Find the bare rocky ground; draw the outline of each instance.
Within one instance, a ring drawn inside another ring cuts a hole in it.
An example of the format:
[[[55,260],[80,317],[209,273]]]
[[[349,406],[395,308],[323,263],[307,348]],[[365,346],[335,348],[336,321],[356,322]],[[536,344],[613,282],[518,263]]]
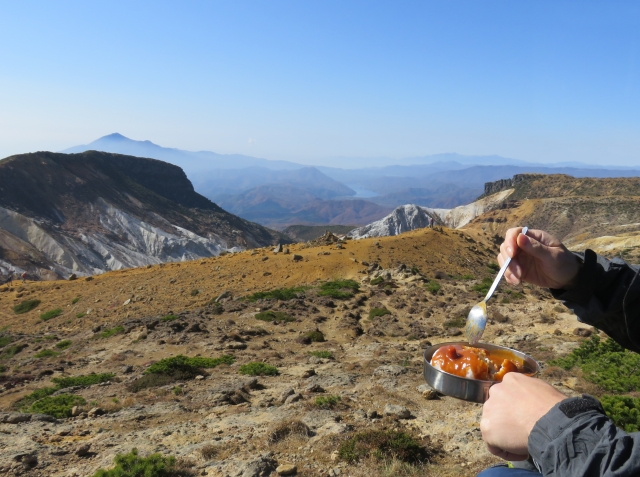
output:
[[[493,273],[484,266],[494,258],[495,244],[485,237],[426,230],[395,237],[344,244],[320,243],[294,246],[287,256],[266,249],[189,264],[127,271],[127,289],[123,293],[122,276],[115,272],[87,281],[20,284],[0,294],[4,335],[12,338],[11,346],[28,345],[14,356],[0,360],[6,371],[0,375],[0,474],[35,476],[90,476],[99,468],[111,468],[115,455],[137,449],[142,456],[155,452],[176,456],[185,469],[195,475],[253,477],[292,473],[313,476],[407,475],[471,476],[497,459],[486,452],[479,430],[481,406],[438,395],[423,382],[421,349],[432,343],[461,340],[461,318],[482,295],[471,288]],[[491,320],[483,340],[526,351],[544,364],[541,376],[569,396],[589,389],[579,377],[545,365],[552,358],[570,352],[591,330],[582,326],[543,289],[502,287],[490,307]],[[359,432],[382,429],[407,431],[431,451],[431,459],[422,466],[406,466],[392,459],[373,458],[351,465],[336,454],[341,443]],[[51,378],[114,372],[109,382],[64,391],[83,397],[87,404],[76,409],[75,417],[60,419],[17,412],[15,402],[33,391],[51,385]],[[128,388],[153,361],[177,355],[211,357],[234,355],[235,363],[209,369],[197,378],[132,392]],[[359,292],[345,301],[318,295],[317,279],[353,278],[362,284]],[[300,297],[287,301],[264,299],[253,302],[239,298],[259,290],[309,284]],[[240,366],[257,360],[278,367],[279,376],[245,376],[238,373]],[[27,298],[41,298],[44,304],[36,311],[12,317],[11,306]],[[255,319],[258,312],[268,310],[283,312],[294,318],[291,322],[266,322]],[[69,302],[77,296],[96,311],[74,320]],[[64,339],[73,343],[54,357],[35,358],[36,354]],[[64,307],[64,314],[44,323],[38,315],[56,306]],[[318,396],[341,396],[335,405],[322,408],[315,404]],[[322,333],[326,341],[309,343],[303,336],[314,329]],[[235,287],[222,270],[239,281],[242,275],[256,276],[255,280]],[[177,288],[172,298],[158,288],[172,280]],[[123,332],[104,339],[100,334],[118,324]],[[369,310],[385,308],[391,313],[369,319]],[[215,304],[211,303],[226,283],[229,292]],[[311,356],[312,351],[329,351],[331,359]],[[187,292],[195,281],[203,290],[194,296]],[[112,296],[119,301],[117,307],[108,307]],[[178,318],[168,321],[161,320],[170,312]],[[428,286],[440,284],[438,292]]]

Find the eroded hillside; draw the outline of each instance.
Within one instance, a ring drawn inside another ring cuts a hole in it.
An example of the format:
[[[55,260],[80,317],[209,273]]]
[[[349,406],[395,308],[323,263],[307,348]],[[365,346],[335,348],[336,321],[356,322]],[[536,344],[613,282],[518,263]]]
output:
[[[421,350],[430,343],[458,340],[469,307],[481,298],[497,248],[483,233],[425,229],[398,236],[341,242],[332,237],[277,253],[267,248],[189,262],[125,270],[73,281],[19,283],[0,288],[0,381],[0,433],[0,470],[4,475],[53,476],[87,476],[113,465],[114,456],[137,448],[142,456],[155,452],[178,457],[184,475],[247,476],[281,475],[328,476],[402,475],[471,476],[496,459],[486,452],[479,432],[480,406],[438,395],[423,382]],[[544,363],[571,350],[582,339],[574,334],[576,320],[539,288],[502,286],[490,307],[491,319],[484,339],[526,351]],[[382,444],[384,439],[399,437],[408,449],[405,454],[364,457],[351,449]],[[576,376],[556,371],[542,376],[568,395],[591,389]],[[166,359],[180,355],[194,358],[175,372]],[[60,413],[55,421],[41,413]],[[592,332],[582,326],[582,336]]]

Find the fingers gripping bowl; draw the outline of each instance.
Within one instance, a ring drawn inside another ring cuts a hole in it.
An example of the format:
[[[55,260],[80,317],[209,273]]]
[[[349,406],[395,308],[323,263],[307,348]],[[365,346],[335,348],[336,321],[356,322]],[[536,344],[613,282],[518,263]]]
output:
[[[489,388],[500,380],[506,371],[516,371],[526,375],[532,376],[538,373],[539,365],[536,360],[524,353],[505,347],[482,343],[478,343],[473,346],[486,351],[488,356],[493,358],[500,357],[499,361],[508,360],[516,365],[517,371],[505,363],[508,368],[484,372],[485,368],[481,366],[479,373],[473,375],[484,379],[477,379],[455,375],[438,368],[442,362],[432,366],[432,359],[440,349],[445,348],[440,352],[441,356],[450,346],[459,349],[470,345],[465,342],[449,342],[435,345],[430,347],[424,351],[424,368],[423,372],[426,382],[436,390],[446,395],[471,402],[484,403],[489,395]]]

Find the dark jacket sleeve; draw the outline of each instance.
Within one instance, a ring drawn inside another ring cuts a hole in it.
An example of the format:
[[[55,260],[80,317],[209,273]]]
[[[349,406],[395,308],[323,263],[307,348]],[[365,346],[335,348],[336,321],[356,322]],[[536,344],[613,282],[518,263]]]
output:
[[[569,416],[560,409],[565,400],[554,407],[536,423],[529,437],[529,452],[544,476],[573,476],[616,477],[640,475],[640,433],[629,434],[617,428],[609,418],[601,412],[593,410]],[[552,294],[577,314],[580,321],[597,327],[627,349],[640,353],[640,283],[638,268],[627,264],[620,259],[608,260],[588,250],[583,254],[575,254],[584,262],[574,287],[570,290],[551,290]]]
[[[630,265],[618,258],[610,260],[597,255],[591,250],[587,250],[584,254],[576,253],[578,257],[583,260],[583,265],[574,287],[570,290],[551,290],[554,297],[560,300],[577,315],[581,322],[594,326],[603,331],[621,345],[626,348],[636,352],[640,352],[640,277],[638,277],[638,267]]]
[[[532,458],[543,475],[549,477],[576,477],[580,476],[599,477],[623,477],[640,475],[640,433],[629,434],[615,427],[611,420],[598,411],[588,411],[570,418],[561,411],[559,403],[537,422],[529,437],[528,447]]]

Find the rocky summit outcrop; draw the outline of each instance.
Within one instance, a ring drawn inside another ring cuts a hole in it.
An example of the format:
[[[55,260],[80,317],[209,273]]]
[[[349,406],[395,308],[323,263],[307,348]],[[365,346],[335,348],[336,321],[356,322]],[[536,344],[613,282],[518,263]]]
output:
[[[257,247],[287,240],[284,236],[228,213],[209,200],[195,192],[191,183],[179,167],[157,160],[92,151],[79,154],[66,154],[43,152],[12,156],[0,161],[0,274],[26,271],[34,278],[44,279],[95,274],[110,270],[206,257],[226,251]]]
[[[430,209],[412,204],[408,204],[396,208],[392,213],[385,217],[368,225],[352,230],[349,235],[356,239],[385,236],[391,236],[420,228],[428,227],[430,218],[434,217],[434,221],[438,220],[437,215]]]
[[[390,215],[368,225],[353,230],[349,233],[355,239],[384,236],[390,236],[429,226],[429,219],[434,218],[434,225],[442,225],[452,228],[462,228],[477,217],[499,206],[512,194],[514,189],[507,189],[486,197],[481,198],[467,205],[457,207],[450,209],[435,209],[409,204],[396,208]]]

